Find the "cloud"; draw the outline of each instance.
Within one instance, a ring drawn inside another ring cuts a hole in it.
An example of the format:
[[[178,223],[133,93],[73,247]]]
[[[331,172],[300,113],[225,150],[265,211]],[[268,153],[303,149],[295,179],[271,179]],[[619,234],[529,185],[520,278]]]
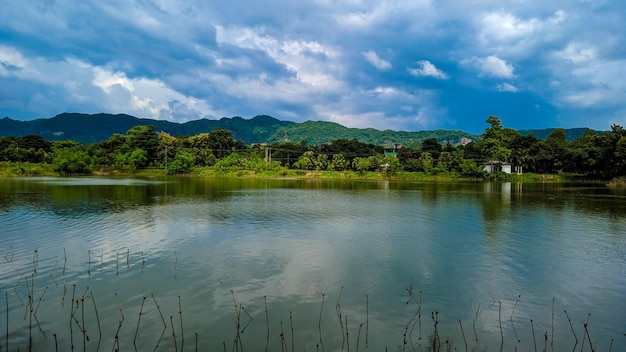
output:
[[[217,42],[221,45],[230,45],[243,49],[261,51],[275,62],[283,65],[294,74],[301,82],[314,86],[334,86],[338,84],[332,73],[335,67],[329,65],[327,60],[332,60],[341,54],[333,48],[314,41],[290,40],[283,40],[268,35],[264,35],[247,28],[228,28],[217,26]]]
[[[77,108],[86,108],[91,111],[123,112],[149,118],[174,120],[179,119],[170,108],[170,103],[174,101],[184,105],[190,110],[195,112],[194,119],[213,115],[212,109],[203,100],[187,96],[174,90],[159,80],[142,77],[130,78],[124,72],[116,71],[106,67],[94,66],[82,61],[71,58],[55,61],[49,61],[44,58],[28,58],[14,48],[0,46],[0,61],[4,67],[12,68],[1,72],[4,76],[18,78],[42,85],[47,89],[56,91],[55,95],[47,96],[40,94],[34,95],[27,105],[29,110],[38,111],[37,106],[54,106],[59,104],[54,102],[57,96],[69,96]],[[71,109],[62,109],[66,111]]]
[[[388,86],[376,86],[371,89],[355,91],[330,105],[320,105],[315,107],[316,111],[321,116],[332,116],[334,121],[347,126],[363,128],[371,127],[381,129],[408,130],[417,128],[422,129],[431,128],[446,118],[446,111],[438,106],[440,97],[436,91],[426,89],[416,90],[411,92]]]
[[[566,20],[566,13],[561,10],[557,10],[552,16],[545,19],[534,17],[524,20],[511,13],[503,12],[490,12],[485,14],[480,18],[479,25],[481,29],[479,33],[479,38],[485,42],[502,42],[519,41],[551,30],[554,31],[556,26],[563,24]]]
[[[597,50],[589,45],[577,42],[573,42],[568,44],[565,49],[558,51],[553,52],[553,57],[557,59],[567,60],[575,64],[579,64],[592,61],[597,59]]]
[[[626,90],[626,82],[621,78],[626,70],[626,59],[620,58],[601,57],[596,46],[588,43],[576,42],[570,42],[563,49],[552,52],[550,56],[550,70],[552,75],[559,84],[551,86],[555,93],[556,100],[561,104],[566,104],[586,108],[604,108],[612,106],[619,106],[623,101],[623,97]]]
[[[416,63],[421,67],[417,68],[408,68],[409,74],[419,77],[425,76],[440,79],[444,79],[444,80],[449,78],[447,74],[439,69],[433,64],[427,60],[421,60]]]
[[[483,76],[499,78],[514,78],[514,67],[508,63],[504,60],[492,55],[489,56],[480,58],[478,57],[474,57],[461,60],[461,65],[472,67],[478,70],[480,75]]]
[[[251,0],[232,2],[190,0],[184,2],[168,0],[131,2],[120,0],[101,2],[89,0],[76,4],[70,0],[36,2],[8,1],[0,12],[0,73],[5,89],[0,91],[0,115],[22,118],[53,116],[61,111],[118,112],[182,121],[199,116],[253,116],[261,113],[295,121],[336,119],[349,126],[414,129],[430,127],[481,130],[484,119],[475,117],[495,113],[514,127],[526,128],[602,124],[626,110],[623,98],[626,87],[618,79],[624,71],[626,18],[619,2],[578,2],[559,0],[551,2],[431,0],[399,1],[352,0],[339,2],[320,0],[304,2],[264,1],[262,6]],[[543,108],[530,118],[524,107],[539,105]],[[502,94],[522,91],[529,94]]]
[[[516,86],[512,85],[509,83],[499,83],[496,87],[497,90],[501,92],[512,92],[514,93],[519,91],[519,90]]]
[[[362,53],[364,57],[365,57],[367,61],[380,70],[388,70],[392,68],[392,66],[390,62],[379,57],[376,53],[376,52],[369,50],[371,51],[364,52]]]

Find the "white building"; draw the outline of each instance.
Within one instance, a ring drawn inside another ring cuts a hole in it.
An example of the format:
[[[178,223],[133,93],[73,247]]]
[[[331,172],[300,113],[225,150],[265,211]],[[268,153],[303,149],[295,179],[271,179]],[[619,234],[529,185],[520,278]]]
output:
[[[489,172],[502,172],[510,174],[511,173],[513,168],[511,164],[507,162],[495,161],[489,161],[483,166],[483,170]],[[522,171],[518,171],[519,174]]]

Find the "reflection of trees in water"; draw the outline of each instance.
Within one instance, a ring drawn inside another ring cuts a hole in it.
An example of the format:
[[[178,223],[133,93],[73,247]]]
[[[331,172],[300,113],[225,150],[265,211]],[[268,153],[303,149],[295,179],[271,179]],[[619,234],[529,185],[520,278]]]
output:
[[[515,212],[517,207],[524,203],[521,203],[523,196],[523,183],[501,182],[483,183],[483,192],[481,202],[481,207],[485,231],[485,235],[492,240],[499,238],[504,233],[510,232],[510,229],[505,228],[508,223],[506,220],[510,217],[512,212]]]
[[[514,183],[412,182],[310,179],[287,179],[171,177],[159,179],[121,178],[111,178],[112,182],[65,182],[65,178],[41,179],[5,179],[0,182],[0,209],[7,210],[16,206],[31,206],[44,207],[63,214],[94,212],[121,212],[141,206],[162,205],[189,200],[205,202],[224,199],[233,195],[233,191],[249,189],[274,189],[365,190],[416,191],[420,194],[419,198],[424,205],[435,206],[443,199],[448,200],[474,202],[478,201],[481,206],[483,219],[489,228],[488,234],[496,234],[499,220],[520,209],[559,211],[570,209],[577,212],[621,219],[626,212],[626,190],[591,184]]]

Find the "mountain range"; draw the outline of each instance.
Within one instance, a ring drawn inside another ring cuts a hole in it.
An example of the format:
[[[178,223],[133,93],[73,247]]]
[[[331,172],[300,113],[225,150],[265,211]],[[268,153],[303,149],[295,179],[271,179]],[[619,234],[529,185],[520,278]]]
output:
[[[247,144],[281,142],[285,141],[298,142],[305,141],[309,144],[323,144],[340,138],[349,139],[356,139],[361,142],[379,145],[390,143],[399,143],[409,146],[421,143],[425,139],[436,138],[438,142],[455,144],[476,141],[481,136],[462,131],[454,130],[406,131],[379,130],[371,128],[349,128],[333,122],[323,121],[308,121],[300,123],[280,120],[267,115],[259,115],[247,120],[238,116],[230,118],[225,117],[218,120],[202,119],[181,123],[159,120],[138,118],[127,114],[97,114],[63,113],[53,117],[24,121],[16,120],[6,117],[0,119],[0,137],[33,135],[39,135],[48,140],[72,140],[82,143],[93,143],[108,139],[114,134],[125,134],[130,128],[140,125],[153,125],[157,131],[163,131],[177,137],[207,133],[218,127],[232,132],[235,139],[241,140]],[[533,134],[540,139],[544,139],[555,129],[519,130],[522,135]],[[569,141],[578,138],[585,132],[585,128],[565,129]]]

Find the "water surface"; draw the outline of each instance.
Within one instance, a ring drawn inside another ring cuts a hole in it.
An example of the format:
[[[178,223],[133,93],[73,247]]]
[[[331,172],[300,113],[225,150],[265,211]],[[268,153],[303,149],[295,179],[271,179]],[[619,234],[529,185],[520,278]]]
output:
[[[72,343],[77,350],[175,350],[188,350],[243,349],[341,350],[349,348],[426,350],[437,335],[445,349],[446,339],[456,350],[475,349],[533,350],[534,345],[568,351],[590,336],[597,351],[626,345],[626,193],[599,185],[480,183],[440,183],[333,180],[276,180],[221,178],[24,178],[0,180],[0,287],[4,296],[0,317],[0,344],[4,350],[27,350],[31,342],[35,351],[69,350]]]

